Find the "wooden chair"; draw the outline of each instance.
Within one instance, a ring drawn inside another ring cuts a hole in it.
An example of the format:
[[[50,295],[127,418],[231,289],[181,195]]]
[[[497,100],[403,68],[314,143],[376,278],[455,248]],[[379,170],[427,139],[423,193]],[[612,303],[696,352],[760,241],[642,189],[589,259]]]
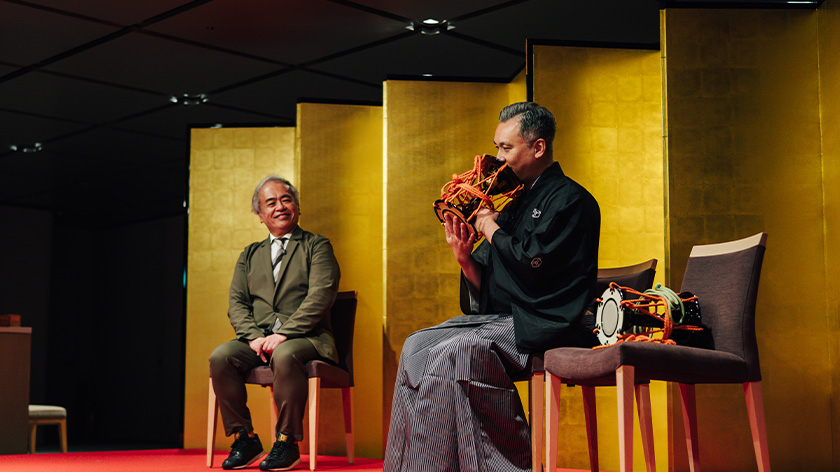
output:
[[[770,471],[761,391],[759,359],[755,333],[755,307],[761,267],[765,250],[766,234],[760,233],[741,240],[718,244],[695,246],[690,254],[681,290],[691,292],[699,297],[703,324],[708,328],[709,348],[641,342],[623,342],[598,350],[569,348],[553,349],[545,353],[545,367],[548,377],[546,386],[549,412],[546,423],[547,451],[547,467],[553,471],[556,464],[557,430],[557,403],[562,382],[583,385],[617,385],[620,468],[622,472],[632,470],[633,390],[635,386],[646,460],[648,470],[653,470],[653,440],[650,428],[650,396],[638,384],[645,381],[659,380],[679,383],[690,466],[693,472],[699,472],[699,450],[697,434],[694,385],[700,383],[743,383],[759,471]],[[590,449],[594,441],[591,437]]]
[[[343,404],[345,434],[348,462],[354,464],[354,447],[352,401],[352,395],[354,383],[353,374],[353,340],[357,302],[357,291],[347,291],[338,293],[331,311],[331,319],[339,360],[338,365],[316,360],[307,363],[306,368],[309,379],[308,415],[309,429],[309,458],[310,470],[315,471],[317,464],[318,425],[321,388],[341,388]],[[269,400],[271,411],[271,430],[273,436],[278,416],[277,408],[273,398],[273,375],[269,366],[260,366],[251,370],[245,380],[246,384],[257,384],[272,390]],[[207,466],[212,468],[215,445],[216,427],[219,408],[211,380],[209,384],[207,450]]]
[[[36,438],[37,426],[42,425],[53,424],[59,426],[60,442],[61,452],[67,453],[67,426],[66,424],[67,412],[65,408],[60,406],[44,405],[28,405],[30,434],[29,450],[33,455],[36,451]]]
[[[532,470],[538,471],[542,468],[543,436],[544,431],[543,422],[545,411],[545,384],[544,353],[540,352],[532,354],[530,365],[523,370],[523,374],[513,380],[518,381],[529,381],[529,401],[532,448]],[[598,269],[596,287],[596,293],[600,296],[608,287],[611,281],[623,286],[628,286],[640,291],[648,289],[652,286],[657,262],[656,258],[635,265],[622,267]],[[583,387],[584,399],[594,412],[594,390],[590,387]],[[594,419],[594,413],[590,415],[587,408],[587,418],[592,417],[592,421],[587,421],[587,430],[597,438],[597,431]],[[597,465],[597,441],[594,448],[595,457],[594,461]]]

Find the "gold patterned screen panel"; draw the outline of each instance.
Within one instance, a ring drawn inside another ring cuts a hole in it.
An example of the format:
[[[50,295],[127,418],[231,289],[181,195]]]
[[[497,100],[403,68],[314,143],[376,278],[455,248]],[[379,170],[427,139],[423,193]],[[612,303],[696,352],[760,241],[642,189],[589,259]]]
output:
[[[456,174],[472,168],[475,154],[495,152],[493,140],[499,112],[512,96],[508,84],[407,81],[388,80],[385,84],[385,161],[384,165],[385,297],[384,361],[385,421],[387,425],[397,360],[404,340],[412,332],[461,314],[459,306],[459,279],[460,269],[444,239],[443,231],[433,210],[433,202],[440,197],[440,188]]]
[[[664,175],[662,142],[661,57],[659,50],[647,50],[545,45],[534,44],[532,59],[534,101],[550,109],[556,115],[558,131],[555,140],[555,158],[569,176],[587,188],[598,201],[601,211],[601,234],[599,252],[599,267],[615,267],[635,264],[653,258],[658,260],[656,281],[664,281],[665,252]],[[558,464],[564,467],[588,468],[588,457],[580,388],[569,388],[561,396],[562,407]],[[599,399],[598,426],[602,443],[613,443],[617,438],[615,388],[600,388],[595,390]],[[601,448],[601,466],[608,468],[619,468],[616,448]],[[667,429],[666,411],[654,410],[654,430],[657,437],[665,437]],[[654,384],[651,389],[652,402],[665,404],[665,386]],[[656,455],[660,465],[667,460],[667,444],[661,441],[656,447]],[[637,432],[635,466],[644,467],[641,442]]]
[[[825,207],[826,270],[825,313],[827,317],[828,339],[838,339],[840,332],[840,287],[837,282],[840,278],[840,207],[840,104],[840,28],[840,0],[826,0],[818,10],[819,26],[820,69],[823,171],[825,181],[823,186]],[[833,455],[832,463],[834,471],[840,469],[840,429],[840,389],[832,387],[831,396],[832,447]],[[829,346],[829,365],[836,366],[840,363],[840,343],[832,342]],[[834,367],[831,371],[831,384],[835,386],[840,385],[840,370]]]
[[[836,340],[819,335],[826,326],[826,254],[823,232],[832,225],[825,218],[823,200],[836,197],[836,190],[824,190],[821,149],[819,72],[817,12],[809,10],[733,10],[667,9],[663,15],[666,73],[667,77],[668,183],[670,220],[671,284],[679,286],[691,246],[743,238],[764,230],[769,234],[758,296],[756,327],[762,370],[762,382],[771,462],[780,470],[831,470],[831,375],[837,368],[831,361]],[[713,470],[748,470],[756,468],[743,394],[739,385],[697,387],[697,409],[703,467]],[[673,438],[675,470],[687,470],[678,396],[673,396]],[[836,40],[829,48],[827,62],[837,61]]]
[[[327,236],[331,241],[341,269],[340,290],[354,290],[358,292],[358,303],[354,333],[355,427],[356,454],[361,457],[382,457],[382,314],[382,230],[382,107],[334,104],[302,103],[298,105],[297,143],[300,166],[301,226],[310,231]],[[319,453],[338,456],[345,455],[345,438],[340,419],[343,414],[339,389],[327,389],[322,392],[319,435]]]
[[[268,174],[280,174],[295,183],[294,128],[221,128],[221,129],[191,129],[187,281],[187,314],[184,439],[184,448],[203,448],[206,443],[208,384],[208,357],[216,346],[235,337],[227,316],[229,286],[237,258],[246,245],[268,237],[268,232],[251,211],[251,198],[256,184]],[[249,387],[250,405],[256,431],[266,437],[270,437],[268,392],[258,387]],[[229,446],[230,439],[225,438],[220,420],[215,444],[221,448]]]

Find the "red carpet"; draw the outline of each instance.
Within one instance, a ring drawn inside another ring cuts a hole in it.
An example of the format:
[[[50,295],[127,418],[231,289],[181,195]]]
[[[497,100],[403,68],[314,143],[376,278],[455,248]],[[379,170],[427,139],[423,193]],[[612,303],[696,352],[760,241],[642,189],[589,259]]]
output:
[[[228,451],[217,450],[212,470],[207,468],[205,450],[192,449],[188,450],[171,449],[166,450],[118,451],[96,452],[56,453],[13,455],[0,455],[0,472],[143,472],[147,471],[162,472],[204,472],[221,470],[221,463],[226,456]],[[380,472],[382,468],[382,459],[374,459],[356,458],[354,466],[348,465],[345,457],[318,456],[318,471],[331,472]],[[302,462],[293,470],[304,472],[309,470],[308,455],[302,455]],[[259,471],[258,463],[255,464],[243,471]],[[560,468],[557,472],[583,472],[578,470]]]
[[[215,457],[213,470],[206,468],[206,450],[160,450],[58,453],[26,455],[0,455],[0,471],[5,472],[143,472],[147,471],[164,472],[203,472],[221,470],[221,462],[226,458],[228,451],[218,451]],[[374,459],[357,458],[353,466],[348,465],[345,457],[318,456],[318,470],[328,472],[370,472],[382,470],[382,460]],[[301,464],[293,470],[304,472],[309,470],[308,456],[303,454]],[[258,463],[256,463],[243,471],[259,471]]]

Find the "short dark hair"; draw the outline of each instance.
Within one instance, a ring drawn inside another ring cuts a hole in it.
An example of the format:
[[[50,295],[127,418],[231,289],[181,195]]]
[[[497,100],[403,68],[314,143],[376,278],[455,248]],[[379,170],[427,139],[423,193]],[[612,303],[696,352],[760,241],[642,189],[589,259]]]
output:
[[[507,106],[500,111],[499,121],[504,122],[518,118],[520,125],[518,134],[530,144],[541,138],[545,140],[547,150],[550,156],[553,151],[553,142],[556,132],[556,123],[555,118],[549,110],[533,102],[518,102]]]
[[[260,181],[254,191],[252,199],[252,211],[256,214],[260,215],[260,206],[259,193],[265,184],[271,181],[283,184],[288,188],[293,197],[295,205],[299,207],[299,192],[288,180],[276,175],[269,175]]]

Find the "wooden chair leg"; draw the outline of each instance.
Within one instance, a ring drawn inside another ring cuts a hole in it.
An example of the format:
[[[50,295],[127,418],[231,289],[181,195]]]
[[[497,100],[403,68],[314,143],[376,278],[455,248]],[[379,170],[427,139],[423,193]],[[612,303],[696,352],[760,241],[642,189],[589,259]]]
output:
[[[60,431],[59,430],[60,436],[60,444],[62,453],[68,453],[67,440],[67,425],[66,418],[60,420],[58,424]]]
[[[743,384],[746,402],[752,435],[757,464],[759,472],[770,472],[769,452],[767,441],[765,420],[763,402],[763,398],[760,381],[754,382],[747,382]]]
[[[587,434],[588,446],[590,462],[590,468],[591,472],[598,472],[599,468],[599,458],[597,436],[597,417],[595,395],[595,388],[590,386],[582,386],[582,393],[584,405],[584,411]]]
[[[543,436],[544,430],[543,419],[545,407],[545,376],[544,372],[533,372],[529,382],[530,401],[529,403],[531,416],[530,421],[532,448],[532,471],[539,472],[542,468],[543,463],[542,456],[544,445]]]
[[[272,435],[271,440],[272,444],[276,440],[278,431],[277,430],[277,424],[279,417],[279,411],[276,402],[274,401],[273,386],[270,385],[269,388],[270,394],[269,399],[270,407],[269,405],[270,417],[270,430]]]
[[[354,426],[353,403],[353,387],[341,388],[342,394],[342,398],[344,418],[347,458],[350,465],[354,464],[355,455],[354,444]]]
[[[316,470],[317,464],[318,423],[319,404],[320,394],[320,378],[312,376],[309,380],[309,397],[308,401],[309,407],[309,453],[310,471]]]
[[[699,472],[700,463],[699,454],[699,448],[697,428],[695,386],[690,384],[679,384],[681,398],[683,417],[686,439],[686,444],[689,456],[689,464],[691,472]]]
[[[637,408],[639,416],[642,443],[646,462],[647,472],[655,472],[656,468],[655,461],[653,432],[650,393],[650,383],[644,383],[635,385]]]
[[[217,426],[217,420],[219,407],[213,387],[212,383],[212,379],[210,379],[209,384],[208,406],[207,435],[206,455],[207,467],[209,468],[213,466],[216,430]]]
[[[545,412],[545,468],[547,472],[554,472],[556,469],[559,422],[559,402],[562,384],[561,378],[546,372],[545,391],[545,399],[546,403]]]
[[[633,397],[635,379],[634,370],[634,366],[628,365],[622,365],[616,370],[616,374],[619,440],[620,472],[631,472],[633,465]]]
[[[30,422],[29,425],[30,432],[29,451],[30,454],[36,454],[36,443],[37,423]]]

